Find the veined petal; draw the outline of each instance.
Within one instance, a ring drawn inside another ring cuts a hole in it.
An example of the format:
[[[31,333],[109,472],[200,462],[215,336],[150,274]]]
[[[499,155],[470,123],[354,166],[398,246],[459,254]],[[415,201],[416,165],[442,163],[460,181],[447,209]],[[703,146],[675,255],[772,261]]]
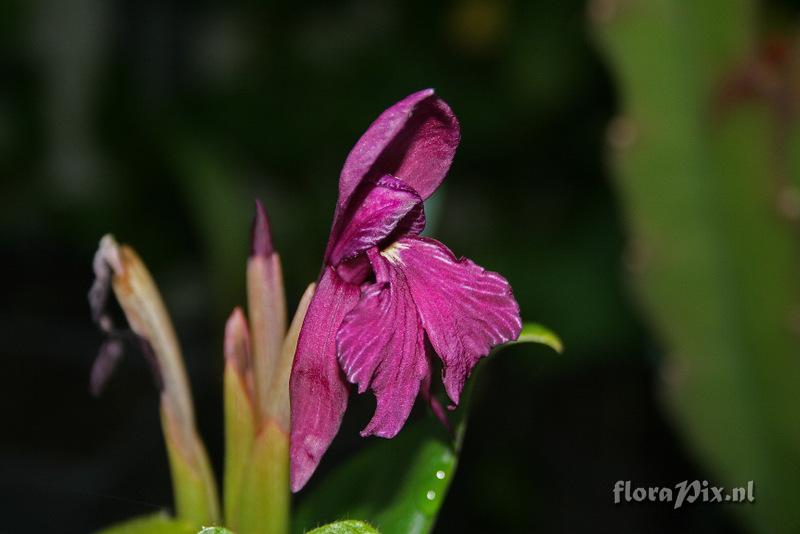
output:
[[[399,179],[386,174],[374,183],[359,202],[334,242],[328,258],[330,264],[336,266],[342,261],[350,258],[376,245],[396,230],[400,230],[404,233],[419,233],[424,227],[425,221],[421,198],[416,191]]]
[[[420,389],[420,384],[430,373],[430,366],[425,352],[423,329],[404,273],[393,266],[379,254],[375,247],[367,251],[376,275],[376,283],[365,288],[357,305],[345,318],[337,336],[339,362],[349,381],[358,385],[359,394],[370,388],[375,393],[377,404],[373,418],[361,433],[362,436],[375,435],[386,438],[394,437],[403,426],[409,415]]]
[[[331,268],[327,266],[321,277],[305,317],[298,340],[290,380],[291,426],[291,488],[295,492],[302,488],[315,470],[320,460],[338,431],[347,404],[348,388],[341,374],[336,356],[336,334],[346,314],[358,303],[359,287],[343,282]]]
[[[426,89],[410,95],[384,111],[372,124],[359,140],[349,154],[341,173],[336,219],[345,209],[351,196],[362,182],[388,174],[398,177],[415,190],[424,199],[430,196],[440,184],[449,169],[460,139],[460,131],[458,122],[448,105],[433,94],[433,89]]]
[[[447,247],[431,238],[408,237],[399,240],[381,254],[405,273],[424,328],[433,347],[443,362],[443,380],[447,394],[454,403],[458,404],[461,390],[472,369],[481,358],[487,355],[492,347],[517,338],[522,326],[518,306],[507,280],[497,273],[487,271],[466,258],[457,259]]]
[[[429,364],[429,370],[420,387],[420,394],[424,401],[427,402],[433,414],[448,431],[452,430],[447,414],[444,408],[431,390],[432,386],[432,373]],[[430,359],[432,351],[429,345],[426,348],[426,353]]]

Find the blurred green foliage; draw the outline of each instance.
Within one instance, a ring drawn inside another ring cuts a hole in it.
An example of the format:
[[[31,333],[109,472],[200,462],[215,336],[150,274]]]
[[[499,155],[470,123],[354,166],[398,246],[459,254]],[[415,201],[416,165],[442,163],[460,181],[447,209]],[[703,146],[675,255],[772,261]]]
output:
[[[727,486],[740,486],[753,479],[759,492],[757,505],[736,508],[761,532],[797,532],[800,528],[800,509],[797,504],[800,471],[792,467],[800,464],[800,358],[800,276],[799,221],[797,175],[784,146],[793,124],[788,107],[796,105],[795,81],[788,76],[797,66],[797,48],[791,42],[760,43],[754,3],[746,0],[691,2],[675,0],[633,0],[593,3],[597,33],[619,78],[624,103],[621,115],[611,123],[609,134],[632,236],[629,264],[643,302],[668,350],[663,372],[666,402],[698,456]]]

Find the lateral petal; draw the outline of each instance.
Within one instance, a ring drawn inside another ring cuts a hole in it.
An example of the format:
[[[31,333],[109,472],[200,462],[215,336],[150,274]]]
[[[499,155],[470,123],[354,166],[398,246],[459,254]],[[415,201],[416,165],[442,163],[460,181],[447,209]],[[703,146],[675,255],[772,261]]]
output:
[[[347,404],[348,388],[340,371],[336,356],[336,334],[345,315],[357,304],[359,293],[358,287],[346,283],[329,267],[324,270],[306,314],[298,340],[290,380],[291,426],[291,491],[299,491],[309,479],[338,431]]]

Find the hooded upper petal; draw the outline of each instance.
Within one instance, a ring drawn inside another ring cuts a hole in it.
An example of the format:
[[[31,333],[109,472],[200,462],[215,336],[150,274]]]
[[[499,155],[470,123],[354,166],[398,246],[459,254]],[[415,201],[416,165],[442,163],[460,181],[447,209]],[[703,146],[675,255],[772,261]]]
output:
[[[433,347],[443,362],[443,380],[447,394],[454,403],[458,403],[462,388],[473,367],[492,347],[518,338],[522,326],[518,306],[507,280],[500,275],[486,270],[465,258],[457,259],[449,249],[439,242],[432,239],[419,237],[404,237],[381,254],[404,273],[426,333]]]
[[[435,95],[433,89],[426,89],[410,95],[387,109],[377,118],[354,146],[347,158],[340,176],[339,193],[339,205],[344,206],[352,193],[362,180],[391,174],[401,179],[417,191],[424,199],[431,195],[442,181],[450,166],[460,139],[459,125],[449,106]]]
[[[340,176],[339,193],[332,230],[327,249],[329,253],[346,221],[353,213],[352,201],[358,200],[354,196],[363,184],[388,174],[400,179],[417,192],[423,200],[428,198],[439,186],[449,169],[460,140],[460,128],[457,120],[449,106],[435,95],[433,89],[427,89],[412,94],[385,110],[372,124],[358,141],[347,157]]]
[[[348,388],[339,368],[336,356],[336,334],[344,317],[358,303],[359,291],[358,287],[345,282],[328,266],[322,274],[315,293],[308,308],[298,340],[290,380],[291,426],[291,487],[294,492],[302,488],[315,470],[322,456],[338,431],[347,404]]]
[[[377,404],[374,416],[365,429],[361,432],[362,436],[375,435],[387,438],[395,436],[405,423],[420,391],[420,385],[430,373],[430,366],[425,350],[422,325],[404,273],[393,266],[373,248],[369,252],[369,259],[375,271],[376,282],[364,288],[358,305],[346,316],[338,333],[338,355],[340,364],[349,381],[358,385],[359,394],[371,388],[376,396]]]

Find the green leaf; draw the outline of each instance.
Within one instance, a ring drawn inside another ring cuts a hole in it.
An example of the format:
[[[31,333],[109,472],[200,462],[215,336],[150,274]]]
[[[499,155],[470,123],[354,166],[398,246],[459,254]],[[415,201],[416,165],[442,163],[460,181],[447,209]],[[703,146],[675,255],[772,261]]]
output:
[[[511,345],[523,343],[538,343],[548,346],[557,352],[562,353],[564,349],[562,341],[554,332],[540,324],[528,322],[523,324],[523,328],[517,341],[502,345],[495,350],[499,350]]]
[[[197,529],[187,522],[172,518],[165,513],[160,513],[152,515],[140,517],[120,523],[99,531],[97,534],[196,534]]]
[[[200,530],[198,534],[234,534],[233,532],[225,528],[221,527],[207,527]]]
[[[256,437],[247,464],[247,469],[243,476],[241,489],[236,507],[236,530],[245,534],[255,533],[282,534],[289,531],[290,492],[289,487],[289,436],[273,421],[267,421]]]
[[[299,534],[317,525],[343,517],[362,517],[368,520],[385,534],[408,534],[428,532],[432,527],[455,469],[456,453],[451,437],[433,416],[427,416],[403,429],[395,439],[377,441],[367,446],[350,460],[342,464],[301,500],[293,525],[294,531]]]
[[[379,534],[379,531],[367,523],[362,521],[354,520],[344,520],[328,524],[315,529],[306,534]]]
[[[192,522],[196,527],[220,521],[219,508],[216,485],[212,469],[204,446],[200,438],[193,430],[183,442],[167,408],[167,404],[162,402],[162,423],[172,479],[176,513],[179,518]]]
[[[245,387],[236,370],[232,364],[226,362],[224,373],[224,398],[225,450],[224,475],[223,479],[224,487],[223,495],[224,505],[224,522],[232,528],[239,529],[238,516],[239,500],[242,487],[242,482],[249,467],[248,463],[253,446],[255,431],[255,419],[251,402],[248,397]]]
[[[347,462],[343,463],[303,497],[298,507],[292,530],[299,534],[317,525],[343,517],[360,517],[369,521],[384,534],[419,534],[431,532],[456,468],[458,454],[466,427],[466,422],[473,384],[480,373],[476,371],[462,393],[461,405],[450,417],[454,433],[450,434],[431,413],[407,426],[392,440],[375,440]],[[540,325],[527,324],[519,341],[496,347],[495,352],[514,343],[543,343],[559,351],[563,346],[555,334]]]

